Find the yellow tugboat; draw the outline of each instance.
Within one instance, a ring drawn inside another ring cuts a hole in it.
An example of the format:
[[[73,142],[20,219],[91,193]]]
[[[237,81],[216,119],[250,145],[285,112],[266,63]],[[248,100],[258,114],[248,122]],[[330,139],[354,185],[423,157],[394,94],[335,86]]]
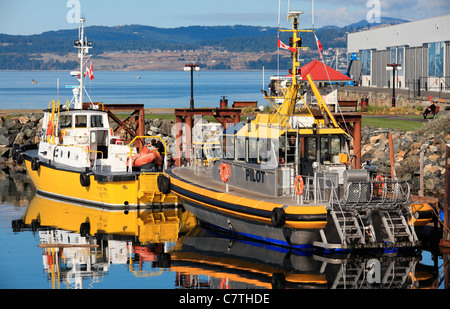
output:
[[[84,37],[84,19],[81,19],[80,35],[74,46],[78,51],[80,65],[78,70],[70,73],[79,81],[79,86],[71,86],[73,93],[73,99],[62,107],[59,102],[50,102],[48,109],[44,110],[43,125],[38,145],[15,148],[13,156],[19,163],[24,161],[28,172],[37,190],[41,194],[64,199],[112,208],[123,207],[130,209],[141,207],[176,207],[178,203],[177,197],[167,191],[168,183],[163,183],[165,179],[159,178],[166,166],[165,143],[159,136],[135,136],[131,143],[125,144],[119,137],[114,135],[109,122],[109,114],[102,103],[83,103],[84,92],[87,94],[84,84],[85,75],[92,77],[92,66],[87,66],[87,55],[93,44]],[[162,146],[159,150],[154,147],[147,147],[154,138]]]
[[[177,167],[164,172],[170,180],[171,192],[178,196],[181,203],[203,223],[238,235],[282,246],[297,248],[308,248],[315,247],[329,249],[415,247],[420,245],[414,227],[415,220],[414,216],[415,206],[425,207],[421,204],[411,205],[409,184],[384,175],[377,175],[366,169],[354,169],[350,163],[351,151],[351,136],[339,124],[325,103],[310,75],[306,80],[301,79],[299,57],[299,52],[302,48],[300,33],[310,31],[298,29],[301,11],[291,11],[288,15],[292,25],[292,33],[292,80],[283,93],[283,99],[279,102],[279,97],[265,97],[277,110],[272,114],[258,113],[255,118],[224,129],[221,141],[221,157],[213,162],[210,167]],[[303,92],[311,89],[318,103],[319,110],[314,111],[303,98]],[[301,113],[294,114],[296,103],[300,105]]]

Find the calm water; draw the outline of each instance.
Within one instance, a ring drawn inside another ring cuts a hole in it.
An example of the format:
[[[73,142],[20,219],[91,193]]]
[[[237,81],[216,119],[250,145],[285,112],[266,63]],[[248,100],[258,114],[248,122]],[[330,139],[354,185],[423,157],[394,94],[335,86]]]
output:
[[[87,81],[86,88],[93,102],[102,102],[106,104],[119,103],[125,103],[144,104],[146,108],[157,107],[181,108],[189,107],[190,93],[190,73],[182,71],[160,72],[98,72],[94,71],[95,78],[91,81]],[[0,71],[0,109],[9,108],[22,108],[35,109],[46,108],[49,102],[57,98],[57,81],[59,77],[59,93],[60,103],[72,98],[72,90],[65,87],[69,85],[77,85],[76,80],[66,71],[24,71]],[[248,100],[266,104],[260,91],[263,87],[263,75],[265,88],[269,83],[270,76],[276,72],[227,72],[202,71],[194,73],[194,98],[196,107],[218,107],[221,96],[227,96],[230,104],[234,101],[243,101]],[[31,83],[32,79],[37,81],[36,85]]]
[[[147,218],[150,212],[113,212],[46,198],[35,194],[33,186],[23,174],[16,174],[9,177],[5,175],[1,178],[0,183],[3,194],[0,209],[0,289],[215,289],[224,288],[255,289],[289,288],[300,289],[425,289],[431,288],[444,289],[442,256],[435,257],[428,250],[411,253],[402,253],[354,255],[335,255],[316,252],[293,252],[259,243],[230,239],[213,231],[196,226],[194,218],[186,211],[181,218],[182,228],[179,232],[168,225],[157,225],[146,223],[137,230],[138,218]],[[380,283],[370,281],[366,266],[375,259],[380,262]],[[89,234],[80,234],[80,223],[85,222],[89,217],[90,227]],[[57,248],[45,246],[54,243],[70,246]],[[94,248],[87,245],[99,245]]]
[[[311,289],[413,289],[444,288],[442,257],[425,250],[412,253],[401,253],[357,255],[334,255],[315,252],[292,252],[258,243],[231,239],[195,225],[195,218],[183,213],[181,234],[170,225],[163,226],[148,224],[137,226],[152,214],[144,211],[125,214],[52,200],[36,195],[34,187],[24,173],[12,173],[6,168],[0,175],[0,289],[179,289],[219,288],[264,289],[278,288]],[[106,103],[141,103],[148,107],[189,107],[190,79],[188,72],[175,72],[95,72],[95,79],[87,85],[93,101],[102,101]],[[67,72],[0,72],[0,108],[43,108],[56,97],[56,78],[60,79],[60,101],[71,99],[70,91],[64,87],[74,83]],[[227,95],[229,100],[257,100],[261,103],[262,72],[200,72],[200,76],[195,76],[195,106],[217,106],[222,95]],[[380,283],[368,280],[367,266],[375,259],[380,262]],[[88,234],[80,234],[80,227],[89,217],[90,229]],[[268,84],[270,73],[266,72],[264,85]],[[31,79],[36,79],[39,83],[31,84]],[[60,247],[48,246],[57,242]]]

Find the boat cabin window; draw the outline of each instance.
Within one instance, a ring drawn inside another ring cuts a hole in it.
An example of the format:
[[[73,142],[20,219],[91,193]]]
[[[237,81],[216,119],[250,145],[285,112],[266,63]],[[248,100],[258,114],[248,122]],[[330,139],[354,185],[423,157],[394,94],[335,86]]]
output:
[[[235,159],[241,161],[245,161],[246,157],[246,141],[245,137],[239,137],[236,137],[235,144]]]
[[[246,140],[246,162],[251,163],[258,163],[258,152],[257,141],[259,141],[255,138],[250,138]]]
[[[317,151],[318,147],[317,142],[317,137],[307,136],[302,136],[299,141],[299,149],[298,153],[300,154],[300,175],[313,175],[312,163],[317,161]]]
[[[61,129],[70,128],[72,127],[72,115],[62,115],[59,120],[59,125]]]
[[[235,139],[233,135],[224,135],[223,138],[223,158],[226,159],[232,159],[232,161],[235,157]]]
[[[309,137],[307,138],[306,139],[306,143],[305,145],[306,149],[305,155],[306,153],[306,158],[309,160],[316,161],[317,159],[317,138],[315,137]]]
[[[87,127],[87,116],[85,115],[75,115],[75,127],[78,128],[83,128]]]
[[[102,115],[91,115],[91,127],[103,127],[103,119]]]
[[[339,136],[335,135],[331,135],[329,136],[321,136],[320,153],[320,163],[338,163],[339,161],[339,155],[341,151],[341,139]]]
[[[258,155],[258,160],[260,163],[269,161],[270,151],[271,141],[266,139],[258,139],[257,145]]]

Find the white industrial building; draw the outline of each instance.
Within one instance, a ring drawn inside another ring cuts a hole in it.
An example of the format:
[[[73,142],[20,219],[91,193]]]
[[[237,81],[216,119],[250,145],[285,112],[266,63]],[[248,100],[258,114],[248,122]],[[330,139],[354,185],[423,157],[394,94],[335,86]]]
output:
[[[350,74],[358,85],[390,88],[393,84],[393,71],[386,70],[389,64],[401,65],[401,69],[395,72],[396,82],[395,87],[433,91],[450,91],[450,14],[439,17],[432,18],[348,34],[348,42],[347,49],[349,56],[357,60],[352,60]]]

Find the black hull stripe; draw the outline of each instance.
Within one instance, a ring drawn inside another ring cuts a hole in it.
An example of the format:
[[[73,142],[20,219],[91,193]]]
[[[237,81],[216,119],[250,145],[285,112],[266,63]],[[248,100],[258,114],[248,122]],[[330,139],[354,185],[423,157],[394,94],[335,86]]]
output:
[[[179,187],[171,183],[171,188],[174,192],[184,196],[191,199],[220,208],[245,214],[262,217],[267,219],[271,219],[271,211],[268,211],[251,208],[236,204],[226,202],[204,196],[191,191],[186,190]],[[307,222],[322,221],[326,221],[326,214],[299,214],[301,215],[286,214],[286,221],[303,221]]]

